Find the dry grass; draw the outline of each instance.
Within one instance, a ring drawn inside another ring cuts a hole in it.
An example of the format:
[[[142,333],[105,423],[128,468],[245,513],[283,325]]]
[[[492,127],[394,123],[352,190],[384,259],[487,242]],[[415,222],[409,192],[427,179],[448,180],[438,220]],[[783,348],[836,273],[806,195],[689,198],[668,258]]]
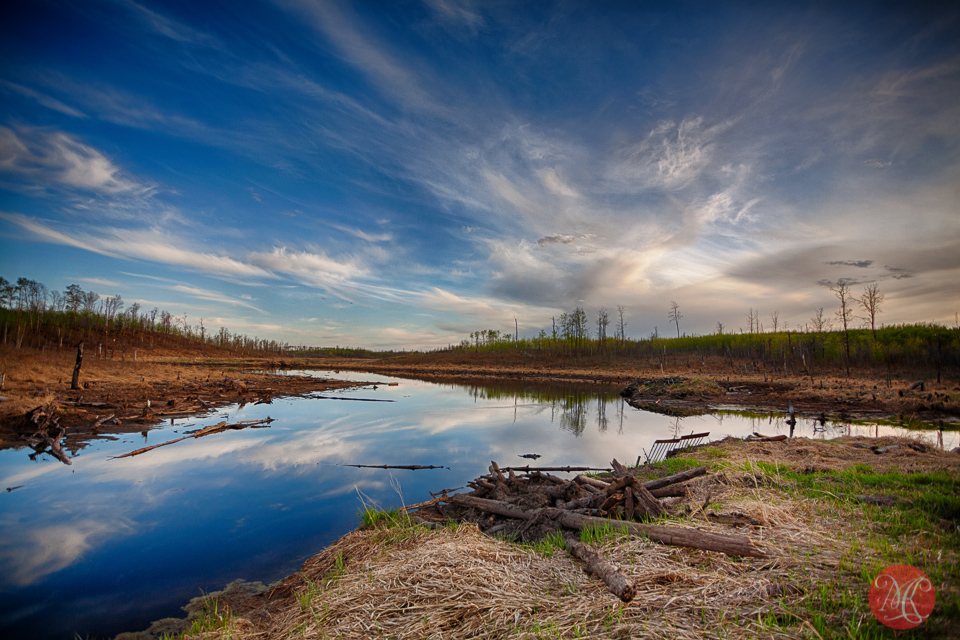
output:
[[[599,551],[633,579],[638,592],[631,604],[623,604],[596,579],[585,574],[580,564],[562,551],[547,554],[485,536],[472,525],[433,531],[412,525],[354,531],[306,563],[300,572],[276,586],[273,600],[251,607],[259,598],[230,603],[233,616],[225,626],[189,637],[246,639],[315,638],[665,638],[769,638],[794,637],[802,625],[797,605],[825,574],[836,570],[850,544],[832,535],[847,519],[835,506],[781,494],[762,487],[747,488],[748,475],[706,479],[697,485],[697,498],[709,491],[713,501],[722,500],[724,510],[735,510],[758,519],[763,525],[749,532],[754,542],[781,555],[773,560],[733,559],[720,554],[675,548],[617,534],[603,536]],[[698,528],[730,532],[730,527],[697,522]]]

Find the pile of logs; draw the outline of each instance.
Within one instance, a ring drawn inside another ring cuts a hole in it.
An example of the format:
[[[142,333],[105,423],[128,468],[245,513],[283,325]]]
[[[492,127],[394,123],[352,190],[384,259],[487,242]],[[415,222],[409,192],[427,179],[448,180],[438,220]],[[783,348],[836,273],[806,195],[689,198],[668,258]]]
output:
[[[613,473],[605,478],[581,475],[569,480],[546,473],[550,468],[523,468],[523,474],[515,474],[516,468],[500,468],[494,460],[489,473],[470,482],[471,492],[451,495],[447,489],[429,501],[407,507],[417,521],[430,525],[447,520],[476,523],[486,534],[507,534],[517,539],[528,540],[561,530],[568,551],[587,563],[587,569],[606,583],[610,591],[626,602],[634,596],[633,586],[624,574],[569,533],[591,527],[608,527],[623,529],[632,535],[643,536],[657,543],[719,552],[736,556],[767,558],[769,554],[754,546],[746,536],[721,534],[685,527],[663,526],[637,520],[656,520],[672,507],[669,499],[685,495],[685,488],[678,484],[706,474],[706,467],[698,467],[658,479],[642,482],[617,461],[612,460]]]

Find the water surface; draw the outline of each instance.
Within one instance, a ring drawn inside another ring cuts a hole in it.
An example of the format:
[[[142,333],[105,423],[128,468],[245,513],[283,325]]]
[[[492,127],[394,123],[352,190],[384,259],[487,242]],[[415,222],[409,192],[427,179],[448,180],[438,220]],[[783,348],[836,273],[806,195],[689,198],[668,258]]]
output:
[[[759,431],[770,435],[789,432],[782,417],[758,418],[724,415],[677,419],[632,409],[619,398],[616,388],[565,384],[500,383],[483,386],[440,384],[368,374],[323,372],[323,377],[377,381],[379,385],[315,395],[393,401],[366,402],[308,397],[275,400],[271,405],[230,406],[196,419],[175,421],[142,433],[92,441],[67,466],[47,456],[30,461],[28,449],[0,451],[0,637],[32,639],[110,636],[119,632],[146,628],[153,619],[182,615],[181,606],[194,596],[219,589],[236,578],[269,583],[296,571],[305,559],[356,526],[362,503],[391,508],[428,499],[430,491],[459,487],[485,472],[492,459],[502,466],[530,464],[518,454],[542,454],[534,464],[545,466],[577,465],[605,467],[613,457],[632,464],[658,439],[707,430],[713,439]],[[276,420],[267,428],[230,431],[162,447],[132,458],[111,459],[124,453],[181,436],[184,432],[219,422],[269,418]],[[905,433],[900,428],[830,424],[823,431],[811,421],[800,421],[795,434],[814,437]],[[412,471],[350,468],[343,464],[443,465],[445,469]],[[946,434],[948,449],[956,445],[956,432]]]

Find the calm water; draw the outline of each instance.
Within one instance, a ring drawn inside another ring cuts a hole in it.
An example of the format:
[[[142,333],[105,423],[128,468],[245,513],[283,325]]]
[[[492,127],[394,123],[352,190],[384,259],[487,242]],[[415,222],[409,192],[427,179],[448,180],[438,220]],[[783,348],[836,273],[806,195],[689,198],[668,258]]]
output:
[[[153,619],[182,615],[179,607],[202,592],[214,591],[237,578],[269,583],[296,571],[305,559],[357,525],[361,500],[389,508],[429,499],[428,491],[459,487],[484,472],[491,459],[503,466],[528,464],[518,454],[540,453],[539,466],[606,466],[613,457],[632,464],[657,439],[709,430],[712,440],[731,435],[788,433],[782,419],[751,419],[729,415],[677,419],[634,410],[619,399],[617,389],[566,385],[445,385],[366,374],[324,372],[322,377],[400,383],[317,395],[394,401],[364,402],[314,398],[277,399],[272,405],[233,407],[138,434],[91,442],[66,466],[48,456],[31,462],[28,449],[0,451],[0,638],[36,638],[103,637],[147,627]],[[125,460],[110,457],[181,436],[183,432],[219,422],[269,418],[277,420],[268,428],[232,431],[177,443]],[[826,432],[814,432],[813,422],[800,421],[796,435],[825,438],[846,433],[874,436],[876,428],[827,424]],[[342,464],[442,465],[450,469],[408,471],[349,468]],[[957,446],[957,432],[945,433],[947,449]],[[880,435],[905,431],[880,427]]]

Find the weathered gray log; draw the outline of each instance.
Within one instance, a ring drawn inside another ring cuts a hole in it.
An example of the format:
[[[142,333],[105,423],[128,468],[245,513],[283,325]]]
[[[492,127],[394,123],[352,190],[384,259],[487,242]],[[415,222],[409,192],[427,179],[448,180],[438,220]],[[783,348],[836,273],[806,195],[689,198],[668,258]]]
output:
[[[638,486],[638,481],[634,476],[629,475],[620,478],[608,485],[604,491],[608,495],[613,495],[628,486]]]
[[[667,476],[642,483],[645,488],[651,491],[665,487],[674,484],[686,481],[706,474],[706,467],[700,466]]]
[[[625,490],[624,507],[624,518],[627,520],[633,520],[634,518],[636,503],[634,499],[633,488],[628,486]]]
[[[585,486],[591,486],[598,489],[602,490],[606,488],[609,483],[599,479],[589,476],[579,475],[575,477],[575,481]]]
[[[615,459],[613,459],[611,465],[613,468],[613,473],[615,477],[624,477],[630,474],[628,470],[620,463]]]
[[[571,533],[567,533],[563,536],[567,550],[573,555],[585,563],[587,571],[599,578],[605,583],[609,591],[615,595],[623,602],[630,602],[635,595],[635,588],[632,582],[627,576],[611,563],[603,558],[593,549],[579,541]]]
[[[500,469],[502,470],[512,470],[516,472],[524,472],[528,473],[536,471],[555,471],[564,472],[587,471],[593,471],[610,472],[610,468],[596,468],[580,466],[546,467],[537,467],[525,466],[523,467],[508,467]]]
[[[449,502],[462,506],[468,507],[511,518],[526,520],[533,518],[537,515],[535,511],[526,511],[521,508],[499,501],[476,497],[463,494],[456,494],[449,499]]]
[[[342,465],[340,466],[359,468],[393,469],[410,470],[433,469],[443,469],[443,466],[429,465],[373,465],[351,464]]]
[[[494,475],[497,480],[504,483],[506,479],[500,469],[496,461],[491,461],[491,465],[489,468],[490,472]]]
[[[448,501],[461,506],[470,507],[511,518],[529,520],[541,514],[560,523],[564,527],[580,530],[586,527],[608,527],[624,529],[634,535],[642,535],[658,543],[720,552],[730,555],[763,558],[770,557],[767,553],[753,545],[747,537],[719,534],[692,529],[621,521],[607,518],[587,516],[555,508],[546,508],[530,511],[503,502],[470,496],[463,494],[456,494]]]
[[[633,497],[636,499],[636,504],[639,511],[641,508],[646,515],[653,518],[657,518],[665,513],[665,509],[658,499],[653,496],[650,491],[643,486],[639,485],[632,488]]]
[[[615,493],[607,498],[599,507],[601,511],[609,511],[623,499],[623,495]]]
[[[579,530],[586,527],[604,527],[623,528],[633,534],[647,536],[650,540],[663,544],[720,552],[730,555],[761,558],[770,557],[767,553],[753,545],[747,537],[719,534],[693,529],[621,521],[598,517],[592,517],[557,509],[545,509],[546,515],[556,520],[565,527]]]

